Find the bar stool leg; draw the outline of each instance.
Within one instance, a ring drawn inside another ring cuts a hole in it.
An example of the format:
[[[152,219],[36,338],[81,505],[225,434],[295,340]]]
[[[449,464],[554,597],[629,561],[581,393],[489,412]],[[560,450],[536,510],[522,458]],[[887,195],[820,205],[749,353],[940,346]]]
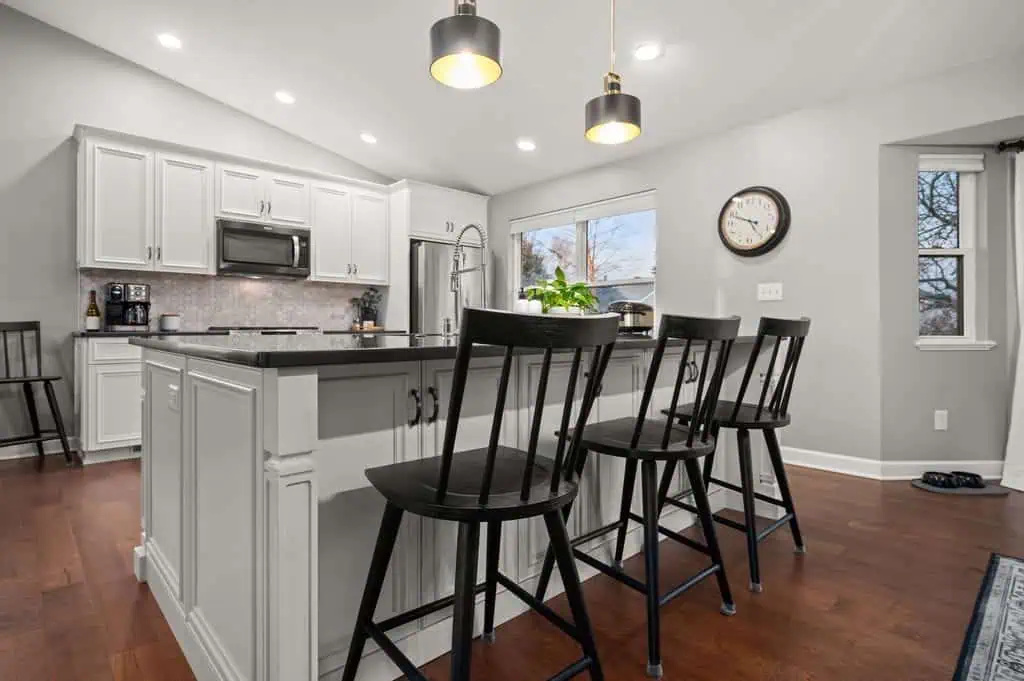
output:
[[[778,440],[774,429],[764,429],[764,436],[767,446],[786,512],[792,516],[789,522],[797,553],[803,554],[807,552],[799,525],[784,465]]]
[[[23,391],[34,437],[38,438],[41,437],[41,432],[35,398],[31,383],[26,382],[22,384]],[[38,440],[35,444],[37,452],[37,465],[41,466],[45,456],[43,443]]]
[[[603,673],[599,660],[591,622],[586,609],[579,577],[564,521],[558,512],[550,512],[544,515],[550,539],[551,553],[556,557],[575,625],[582,639],[581,644],[584,654],[592,660],[590,671],[592,681],[604,681]]]
[[[555,557],[550,546],[546,552],[541,571],[538,579],[538,583],[535,595],[537,599],[543,602],[547,587],[548,587],[555,563]],[[581,448],[579,455],[579,459],[575,466],[574,472],[577,479],[581,478],[589,452],[586,448]],[[572,506],[575,500],[573,502],[565,506],[562,510],[563,523],[567,523],[571,514]]]
[[[44,389],[59,438],[61,443],[66,465],[71,465],[74,463],[64,425],[62,416],[53,386],[50,381],[44,381]]]
[[[697,515],[701,525],[705,541],[711,555],[712,562],[719,567],[716,577],[722,597],[721,613],[730,616],[736,614],[736,608],[726,574],[725,567],[717,537],[707,492],[702,486],[701,472],[695,460],[686,460],[685,465],[693,493],[695,505],[699,512]]]
[[[638,461],[634,459],[628,459],[625,465],[624,478],[619,520],[621,524],[618,530],[614,558],[614,565],[621,569],[623,565],[623,555],[628,528],[629,516],[631,509],[636,477]]]
[[[480,523],[470,522],[460,522],[458,531],[455,583],[454,619],[452,634],[451,681],[469,681],[470,677],[475,600],[475,591],[479,546]]]
[[[662,475],[658,493],[658,512],[659,518],[663,509],[671,487],[672,479],[675,474],[676,466],[676,461],[671,460],[666,462]]]
[[[487,528],[486,557],[486,582],[483,639],[488,642],[494,642],[495,638],[494,626],[497,579],[499,568],[501,532],[501,521],[490,521]]]
[[[663,674],[660,652],[660,595],[658,575],[658,545],[659,541],[657,495],[657,463],[652,460],[644,460],[642,464],[642,489],[644,524],[644,544],[648,642],[648,656],[647,675],[659,679]]]
[[[703,464],[703,483],[705,490],[709,490],[712,476],[715,456],[717,449],[720,428],[717,424],[712,426],[712,435],[715,441],[715,450],[705,457]]]
[[[366,583],[356,620],[355,629],[352,636],[341,681],[354,681],[368,635],[364,625],[372,621],[376,606],[381,592],[398,534],[403,513],[402,509],[388,503],[385,508]]]
[[[738,428],[737,434],[741,480],[748,552],[750,579],[750,590],[759,594],[762,590],[759,570],[755,499],[754,495],[755,491],[752,470],[752,457],[751,453],[749,431],[744,428]]]

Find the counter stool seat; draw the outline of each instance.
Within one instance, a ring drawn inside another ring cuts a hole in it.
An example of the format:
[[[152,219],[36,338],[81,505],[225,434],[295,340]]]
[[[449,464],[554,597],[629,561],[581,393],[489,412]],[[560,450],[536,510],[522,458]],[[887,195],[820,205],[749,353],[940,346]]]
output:
[[[482,506],[479,501],[488,460],[487,447],[455,453],[452,460],[451,476],[443,503],[438,502],[438,484],[443,458],[439,457],[409,461],[366,470],[367,479],[390,502],[402,509],[422,516],[454,521],[473,520],[488,522],[534,517],[563,507],[576,496],[578,485],[561,480],[557,481],[555,492],[550,491],[555,464],[552,459],[537,455],[534,461],[530,488],[526,500],[522,499],[521,490],[528,459],[527,451],[499,446],[494,461],[494,475],[487,503]]]
[[[720,400],[713,418],[714,424],[723,428],[763,429],[785,427],[791,423],[790,415],[785,413],[774,414],[763,410],[759,416],[757,404],[741,403],[738,410],[735,401]],[[679,406],[673,415],[682,423],[687,423],[694,413],[694,403]],[[662,413],[669,416],[673,416],[668,409],[663,409]]]
[[[635,446],[632,441],[637,429],[637,417],[623,417],[618,419],[588,424],[584,429],[582,445],[588,451],[614,456],[644,460],[666,461],[671,460],[676,461],[702,457],[714,451],[715,446],[714,439],[709,437],[706,441],[699,438],[688,444],[688,429],[682,426],[666,424],[664,420],[645,419]],[[669,437],[668,444],[662,447],[667,425],[669,425]]]

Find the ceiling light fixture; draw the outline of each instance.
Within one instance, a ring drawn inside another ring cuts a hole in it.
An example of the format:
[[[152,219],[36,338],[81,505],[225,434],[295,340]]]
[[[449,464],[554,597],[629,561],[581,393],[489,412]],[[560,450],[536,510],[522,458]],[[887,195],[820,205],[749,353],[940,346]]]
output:
[[[644,61],[649,61],[654,60],[662,56],[663,52],[662,46],[658,43],[654,42],[640,44],[634,51],[634,55],[637,60]]]
[[[362,132],[359,138],[364,142],[368,144],[375,144],[378,142],[377,138],[373,135],[367,132]]]
[[[169,33],[162,33],[157,36],[157,38],[160,44],[167,49],[178,50],[182,48],[182,41],[174,35]]]
[[[455,0],[455,15],[437,21],[432,27],[430,33],[432,61],[430,70],[433,78],[444,85],[458,89],[476,89],[492,84],[502,76],[500,30],[496,24],[482,17],[477,16],[476,0]]]
[[[296,100],[295,96],[290,93],[286,91],[277,91],[275,94],[275,98],[280,102],[284,104],[294,104]]]
[[[520,138],[516,143],[518,149],[525,152],[530,152],[535,151],[537,147],[535,142],[533,140],[525,138]]]
[[[619,144],[631,141],[641,134],[641,102],[637,97],[621,92],[621,77],[615,71],[615,0],[610,0],[611,12],[610,50],[611,68],[604,78],[604,94],[590,100],[585,108],[586,126],[585,136],[589,141],[600,144]]]

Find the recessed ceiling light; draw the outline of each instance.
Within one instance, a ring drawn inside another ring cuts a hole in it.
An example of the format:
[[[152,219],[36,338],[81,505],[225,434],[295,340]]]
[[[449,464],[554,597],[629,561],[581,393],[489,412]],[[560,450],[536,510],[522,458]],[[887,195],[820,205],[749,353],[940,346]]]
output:
[[[275,98],[280,102],[286,104],[294,104],[296,100],[294,96],[290,93],[285,91],[277,91],[275,94]]]
[[[516,141],[516,145],[519,150],[526,152],[531,152],[536,150],[536,143],[530,139],[522,138]]]
[[[377,138],[373,135],[367,132],[362,132],[359,138],[364,142],[368,144],[375,144],[378,142]]]
[[[156,37],[162,46],[168,49],[177,50],[182,48],[182,43],[180,39],[172,34],[168,33],[161,33]]]
[[[648,61],[656,59],[663,55],[663,51],[662,46],[658,43],[651,42],[639,45],[635,50],[634,54],[635,58],[641,61]]]

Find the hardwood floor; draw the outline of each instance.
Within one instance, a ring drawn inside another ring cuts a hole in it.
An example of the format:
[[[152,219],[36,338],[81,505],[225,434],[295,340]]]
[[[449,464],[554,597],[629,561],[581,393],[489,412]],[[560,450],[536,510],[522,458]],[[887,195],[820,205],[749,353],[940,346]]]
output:
[[[712,579],[663,609],[662,644],[667,679],[789,681],[935,680],[950,679],[990,551],[1024,556],[1024,495],[1015,493],[1007,498],[949,498],[914,490],[906,483],[881,483],[791,467],[791,482],[810,553],[795,557],[787,530],[780,530],[762,544],[763,595],[747,592],[745,545],[741,534],[719,527],[739,614],[729,619],[718,614],[718,595]],[[44,473],[37,474],[29,461],[0,463],[0,681],[192,681],[188,666],[146,586],[135,583],[130,550],[138,542],[139,474],[137,461],[67,470],[57,457],[49,457]],[[492,681],[543,680],[579,655],[576,646],[538,616],[530,613],[498,628],[496,644],[474,643],[474,679]],[[614,581],[598,576],[584,585],[608,681],[645,680],[645,627],[643,598]],[[701,558],[663,541],[663,583],[667,584],[696,567]],[[447,679],[447,656],[426,667],[432,679]],[[628,563],[636,576],[643,570],[639,556]],[[564,598],[557,598],[554,607],[566,613]]]

